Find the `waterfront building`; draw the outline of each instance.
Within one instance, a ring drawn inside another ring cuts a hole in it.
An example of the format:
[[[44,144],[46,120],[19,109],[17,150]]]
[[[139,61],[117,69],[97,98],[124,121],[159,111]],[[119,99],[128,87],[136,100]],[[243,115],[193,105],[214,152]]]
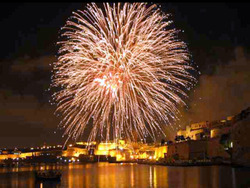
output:
[[[236,116],[237,122],[233,125],[232,129],[232,133],[230,138],[232,149],[232,159],[234,163],[250,167],[250,141],[249,137],[250,129],[250,107],[249,107]]]
[[[88,155],[88,149],[86,147],[76,146],[68,146],[67,150],[63,151],[62,156],[67,157],[79,157],[79,155]]]
[[[230,160],[231,158],[238,164],[242,163],[250,165],[250,141],[248,138],[250,131],[250,107],[238,114],[234,116],[230,116],[223,120],[219,120],[210,122],[207,121],[193,124],[186,126],[186,129],[179,130],[177,133],[178,137],[182,136],[185,138],[184,141],[173,144],[168,146],[167,153],[168,157],[177,157],[181,159],[193,159],[205,157],[211,159],[220,158],[224,160]]]
[[[164,145],[160,146],[156,146],[155,148],[154,159],[158,160],[162,158],[164,158],[168,151],[168,146],[167,145]]]
[[[230,157],[229,153],[225,150],[224,146],[220,143],[220,137],[214,137],[210,139],[209,139],[207,143],[207,154],[208,158],[212,159],[216,159],[215,160],[219,158],[222,159],[230,159]]]
[[[186,129],[182,130],[184,129],[178,131],[177,134],[177,136],[185,136],[183,137],[188,138],[192,140],[199,140],[204,137],[207,137],[209,134],[209,130],[208,132],[209,127],[209,123],[208,121],[204,121],[204,122],[195,123],[190,125],[191,126],[186,126]]]
[[[205,159],[207,156],[207,140],[188,140],[188,141],[176,143],[174,144],[168,145],[167,154],[164,156],[167,158],[173,158],[183,160],[201,159]]]
[[[235,116],[230,116],[223,120],[210,122],[206,121],[189,125],[184,129],[178,131],[176,136],[182,139],[176,139],[176,143],[170,142],[165,142],[154,144],[150,144],[139,142],[129,142],[122,140],[111,142],[102,142],[98,143],[94,142],[76,142],[73,146],[72,144],[68,145],[67,149],[63,149],[61,145],[55,146],[49,146],[37,147],[20,150],[21,149],[9,150],[2,150],[2,154],[0,156],[0,160],[13,159],[26,159],[45,158],[51,156],[51,158],[66,158],[63,160],[70,161],[78,160],[83,161],[124,161],[159,161],[171,159],[179,160],[218,159],[231,161],[232,160],[238,164],[250,164],[250,140],[247,138],[250,131],[250,107]]]

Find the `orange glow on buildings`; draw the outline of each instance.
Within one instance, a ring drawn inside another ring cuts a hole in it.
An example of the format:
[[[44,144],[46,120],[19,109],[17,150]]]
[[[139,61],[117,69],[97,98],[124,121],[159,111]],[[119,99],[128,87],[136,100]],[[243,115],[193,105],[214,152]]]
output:
[[[10,158],[11,159],[15,159],[19,158],[23,159],[27,157],[37,156],[40,155],[41,152],[26,152],[28,153],[13,154],[6,154],[0,155],[0,160],[5,160]]]
[[[165,156],[165,152],[166,154],[168,149],[167,145],[163,145],[165,146],[161,146],[155,147],[154,159],[159,160],[160,158],[164,158]]]
[[[7,159],[24,159],[28,157],[43,155],[53,155],[57,157],[67,157],[70,162],[80,161],[89,158],[96,160],[96,156],[100,159],[122,162],[123,161],[160,161],[160,162],[164,161],[182,160],[205,159],[211,159],[220,157],[224,159],[230,158],[230,156],[221,143],[220,144],[221,135],[232,133],[232,139],[229,143],[231,147],[237,155],[237,160],[241,154],[243,155],[242,160],[246,160],[250,158],[248,154],[242,152],[242,147],[248,148],[249,144],[246,130],[248,125],[247,120],[244,119],[242,113],[234,117],[232,115],[224,120],[209,122],[201,122],[187,126],[185,130],[179,130],[176,137],[181,137],[185,139],[176,138],[176,142],[165,142],[169,144],[158,145],[160,143],[153,144],[149,144],[138,142],[128,142],[124,140],[120,140],[115,142],[103,142],[99,143],[95,142],[76,142],[76,144],[68,145],[67,149],[63,151],[62,147],[48,146],[44,146],[39,149],[30,148],[28,152],[21,153],[17,148],[10,153],[6,150],[1,151],[0,161]],[[250,114],[250,109],[244,113]]]
[[[70,157],[74,156],[75,157],[80,157],[78,156],[82,154],[84,155],[88,155],[88,150],[85,148],[71,147],[70,146],[67,150],[63,151],[62,156],[66,157]]]
[[[117,145],[116,143],[108,142],[107,143],[101,142],[102,143],[98,144],[97,150],[95,151],[95,155],[109,155],[109,151],[112,150],[116,149]]]

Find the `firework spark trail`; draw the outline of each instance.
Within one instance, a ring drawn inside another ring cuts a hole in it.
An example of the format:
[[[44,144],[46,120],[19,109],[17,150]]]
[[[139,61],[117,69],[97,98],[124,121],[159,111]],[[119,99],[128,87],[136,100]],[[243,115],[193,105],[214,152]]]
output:
[[[172,22],[168,20],[168,15],[164,15],[156,5],[149,6],[143,3],[126,3],[122,6],[118,3],[111,6],[108,3],[104,4],[104,12],[95,4],[87,5],[87,10],[74,12],[62,29],[62,36],[63,40],[59,42],[60,47],[58,61],[54,63],[54,77],[52,81],[52,87],[63,87],[60,91],[54,93],[53,97],[57,104],[57,112],[61,112],[64,117],[60,124],[66,129],[65,133],[68,137],[78,138],[84,131],[89,121],[93,117],[93,126],[88,140],[94,140],[99,132],[106,140],[110,139],[111,128],[114,138],[120,139],[123,134],[128,138],[133,139],[133,129],[137,132],[140,138],[144,138],[149,135],[154,139],[157,132],[162,131],[162,126],[168,125],[171,119],[175,119],[178,113],[177,104],[185,105],[183,98],[188,96],[182,88],[189,88],[197,80],[188,72],[194,68],[188,63],[189,55],[185,43],[178,40],[176,36],[178,31],[174,29],[166,29]]]

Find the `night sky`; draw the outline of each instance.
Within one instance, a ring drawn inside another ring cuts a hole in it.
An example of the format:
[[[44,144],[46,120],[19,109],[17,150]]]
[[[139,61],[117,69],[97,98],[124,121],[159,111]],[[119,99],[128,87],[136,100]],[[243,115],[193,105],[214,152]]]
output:
[[[0,15],[1,28],[0,79],[0,124],[1,128],[0,135],[0,148],[10,147],[38,146],[44,143],[51,144],[60,144],[65,140],[61,138],[63,132],[56,130],[60,119],[54,115],[55,107],[49,104],[51,92],[47,90],[50,84],[51,70],[50,64],[56,61],[56,55],[58,48],[56,44],[59,35],[59,31],[73,10],[84,9],[85,3],[2,3]],[[250,50],[250,28],[249,3],[167,3],[160,6],[165,13],[171,13],[170,19],[174,21],[173,27],[185,31],[178,34],[180,38],[186,42],[192,56],[192,61],[198,66],[201,73],[198,84],[190,93],[190,98],[187,102],[190,109],[181,109],[182,116],[177,124],[182,127],[188,124],[201,121],[221,119],[234,115],[249,106],[250,91],[249,87],[250,79]]]

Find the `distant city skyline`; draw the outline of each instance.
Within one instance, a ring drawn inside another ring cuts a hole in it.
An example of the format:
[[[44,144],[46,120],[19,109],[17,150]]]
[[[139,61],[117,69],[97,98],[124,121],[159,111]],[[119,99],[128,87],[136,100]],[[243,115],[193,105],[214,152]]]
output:
[[[53,115],[55,107],[49,104],[51,91],[47,91],[51,80],[51,69],[49,65],[56,60],[58,33],[61,27],[65,24],[65,20],[70,16],[72,11],[85,8],[86,3],[4,3],[1,13],[0,22],[3,28],[1,32],[3,49],[0,54],[0,104],[1,108],[0,117],[1,132],[0,137],[0,148],[11,147],[20,147],[36,145],[41,145],[45,142],[49,144],[59,144],[64,142],[65,138],[62,138],[62,131],[56,129],[61,119]],[[165,13],[171,13],[170,19],[174,22],[176,29],[185,30],[178,35],[187,43],[194,62],[198,65],[201,74],[198,86],[190,92],[188,103],[191,109],[183,111],[180,125],[183,126],[189,122],[197,122],[203,120],[221,119],[234,114],[249,106],[250,93],[249,88],[249,58],[250,40],[247,36],[250,29],[248,10],[250,4],[238,3],[167,3],[160,6]],[[167,137],[171,139],[171,128]]]

